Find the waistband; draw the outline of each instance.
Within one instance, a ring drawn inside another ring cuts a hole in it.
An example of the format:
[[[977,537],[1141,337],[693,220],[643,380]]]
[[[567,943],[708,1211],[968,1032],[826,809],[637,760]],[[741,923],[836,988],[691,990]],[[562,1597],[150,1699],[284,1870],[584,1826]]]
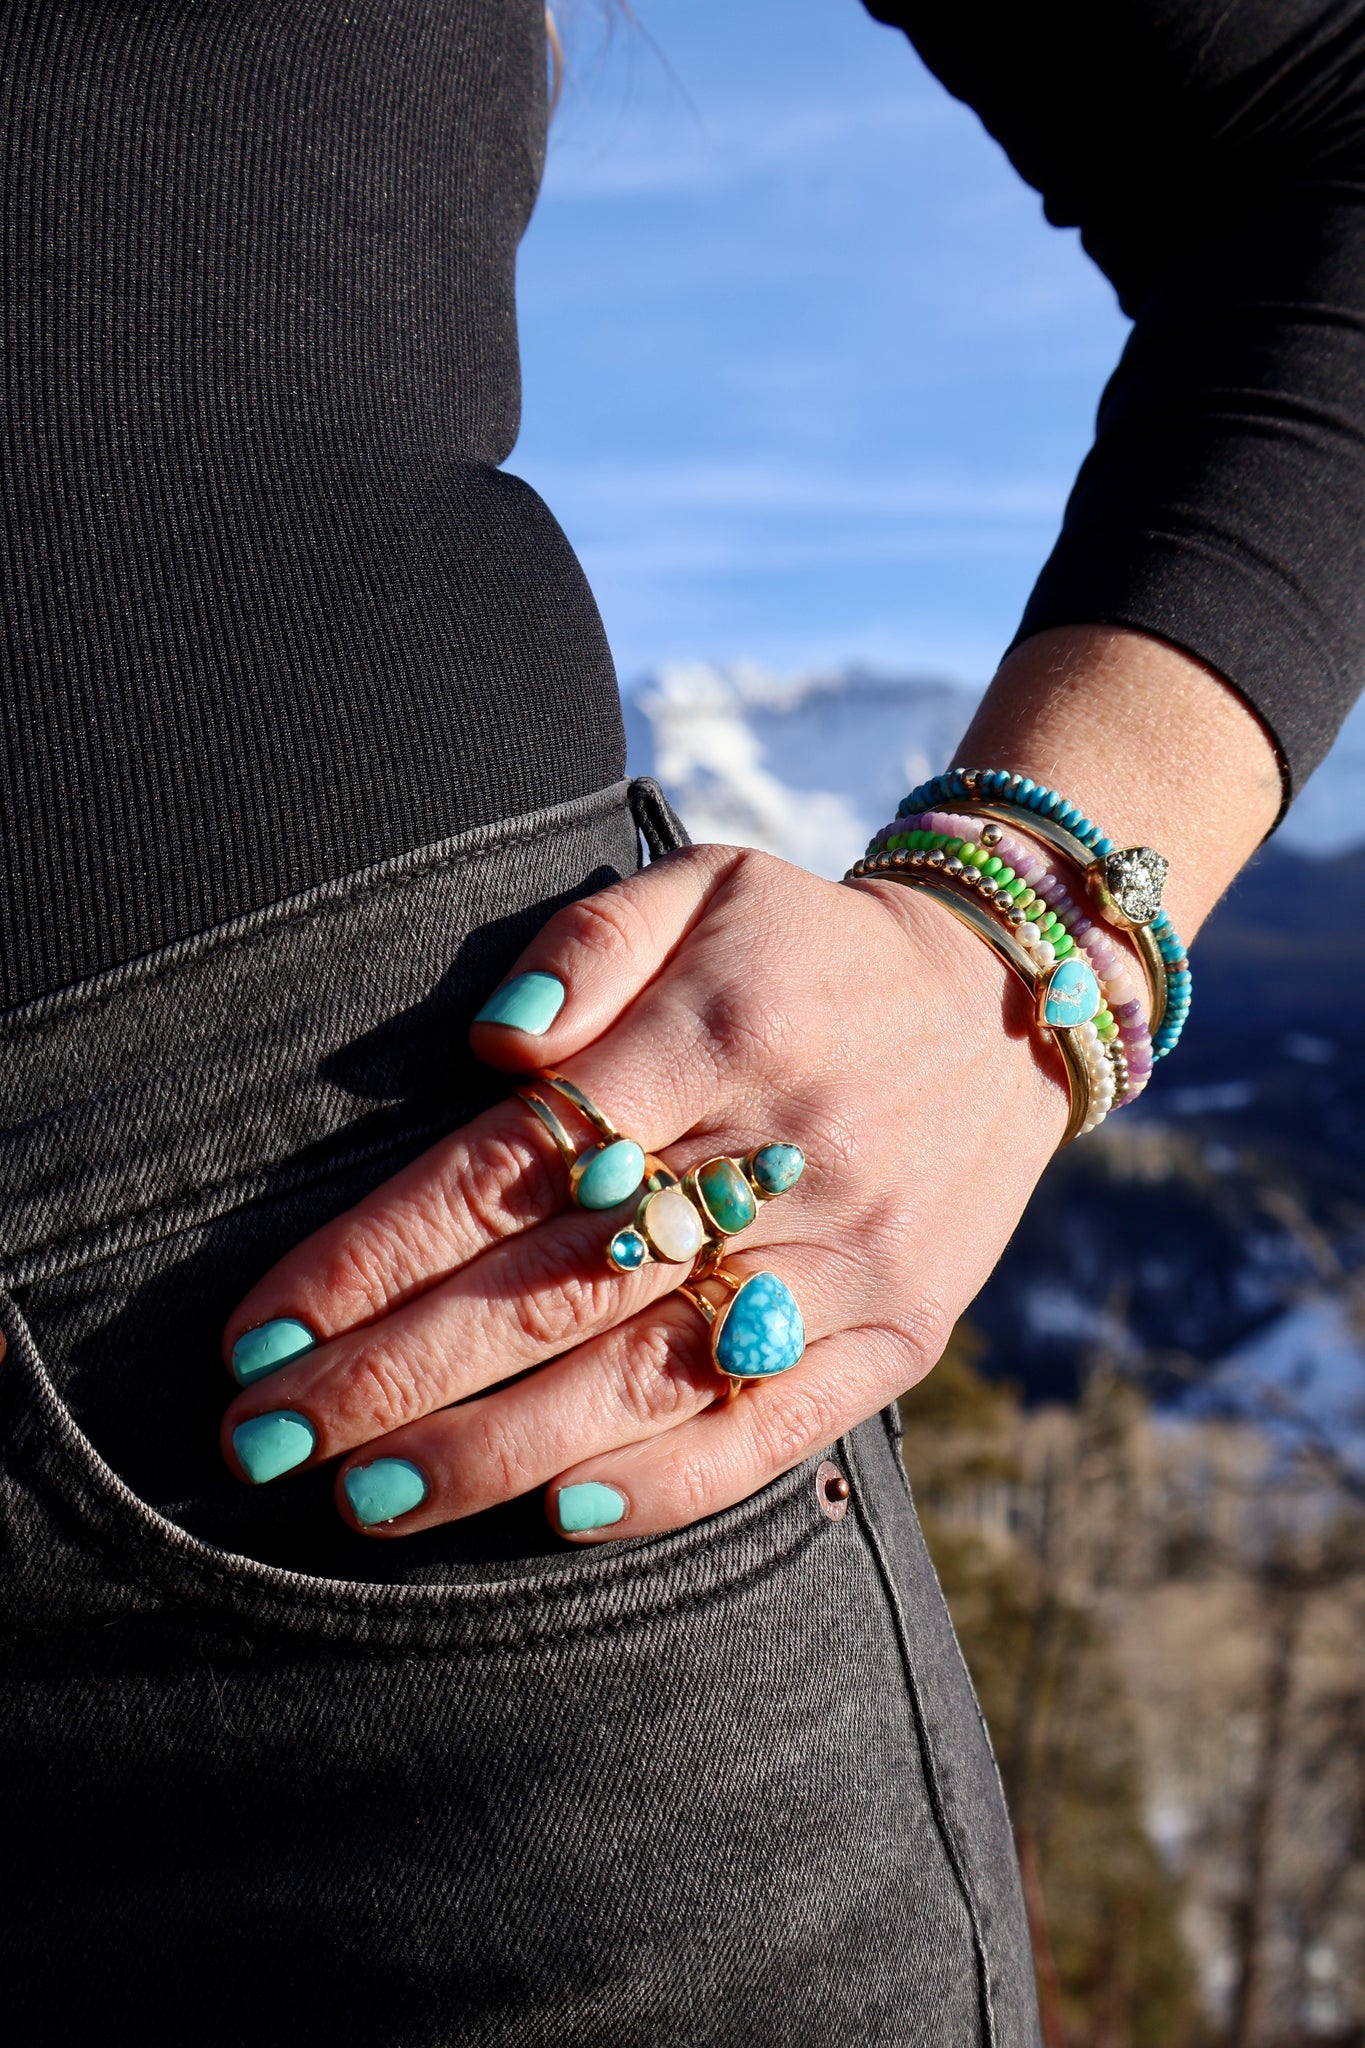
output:
[[[659,786],[639,778],[574,801],[487,825],[292,897],[0,1016],[0,1286],[18,1287],[129,1249],[453,1127],[505,1090],[506,1079],[478,1066],[466,1049],[466,1029],[480,1002],[550,913],[639,867],[641,835],[652,855],[687,841]]]

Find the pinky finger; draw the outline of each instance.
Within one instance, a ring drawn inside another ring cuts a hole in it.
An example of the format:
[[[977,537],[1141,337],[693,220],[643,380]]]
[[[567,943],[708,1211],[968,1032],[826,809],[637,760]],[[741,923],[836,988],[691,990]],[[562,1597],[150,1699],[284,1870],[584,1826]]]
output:
[[[715,1405],[667,1433],[591,1459],[561,1475],[547,1490],[547,1512],[561,1534],[580,1543],[655,1535],[681,1528],[741,1502],[883,1406],[914,1373],[907,1369],[904,1349],[887,1331],[862,1329],[844,1332],[810,1345],[799,1365],[783,1376],[745,1389],[738,1398]]]

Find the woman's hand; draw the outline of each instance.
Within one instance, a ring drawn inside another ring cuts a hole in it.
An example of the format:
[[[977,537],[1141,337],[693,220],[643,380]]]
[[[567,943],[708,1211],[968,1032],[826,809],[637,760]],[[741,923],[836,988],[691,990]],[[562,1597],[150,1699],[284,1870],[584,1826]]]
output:
[[[767,1205],[726,1256],[737,1272],[776,1271],[803,1309],[809,1347],[796,1367],[725,1402],[698,1310],[674,1292],[687,1268],[653,1265],[626,1277],[607,1266],[605,1245],[630,1212],[592,1213],[568,1205],[566,1168],[532,1111],[514,1096],[455,1133],[289,1254],[240,1304],[225,1341],[274,1317],[295,1317],[325,1341],[234,1400],[223,1424],[224,1456],[240,1471],[232,1434],[247,1418],[287,1409],[312,1425],[310,1464],[339,1457],[337,1506],[359,1528],[345,1476],[382,1458],[415,1466],[428,1488],[418,1507],[370,1533],[401,1536],[546,1485],[555,1526],[561,1489],[591,1481],[612,1490],[570,1500],[620,1514],[595,1536],[652,1535],[738,1502],[896,1396],[935,1364],[953,1324],[992,1268],[1066,1120],[1065,1084],[1028,1032],[1025,995],[991,952],[938,905],[893,884],[833,885],[762,854],[709,846],[682,851],[553,917],[517,964],[563,984],[564,1006],[540,1036],[492,1023],[473,1027],[478,1055],[518,1074],[549,1065],[573,1079],[621,1128],[679,1172],[718,1152],[741,1156],[770,1138],[799,1144],[808,1164],[795,1191]]]
[[[829,884],[764,855],[706,846],[681,852],[555,916],[517,964],[561,981],[564,1006],[540,1035],[485,1023],[473,1029],[478,1055],[511,1073],[560,1068],[628,1134],[680,1172],[707,1157],[785,1139],[804,1149],[808,1168],[794,1193],[766,1205],[726,1259],[739,1274],[769,1267],[791,1287],[804,1313],[809,1348],[793,1369],[724,1403],[699,1312],[674,1293],[686,1269],[652,1265],[627,1278],[608,1267],[604,1247],[622,1220],[569,1207],[565,1166],[531,1110],[512,1098],[447,1139],[285,1258],[239,1306],[225,1341],[271,1318],[297,1317],[324,1342],[238,1397],[224,1420],[224,1455],[242,1472],[232,1434],[245,1420],[285,1409],[304,1422],[264,1427],[276,1469],[339,1457],[338,1507],[359,1528],[345,1479],[388,1458],[421,1504],[371,1533],[402,1536],[548,1484],[550,1516],[564,1533],[637,1536],[668,1530],[741,1500],[923,1377],[995,1262],[1066,1122],[1063,1070],[1030,1034],[1025,993],[991,952],[936,902],[891,883]],[[1257,719],[1207,668],[1165,643],[1120,629],[1085,626],[1043,632],[1008,656],[958,757],[1011,766],[1069,792],[1122,844],[1156,844],[1173,859],[1166,901],[1186,940],[1273,823],[1281,796],[1277,757]],[[561,1508],[564,1488],[597,1483]]]

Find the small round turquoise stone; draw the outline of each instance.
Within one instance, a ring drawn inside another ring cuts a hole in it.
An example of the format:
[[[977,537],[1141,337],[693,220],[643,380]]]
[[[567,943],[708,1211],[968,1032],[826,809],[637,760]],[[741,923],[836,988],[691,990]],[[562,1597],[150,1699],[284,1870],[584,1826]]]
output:
[[[773,1143],[756,1150],[751,1161],[751,1173],[754,1181],[764,1194],[771,1196],[783,1194],[796,1185],[804,1170],[805,1160],[800,1148],[790,1144]]]
[[[608,1254],[612,1264],[622,1271],[633,1271],[642,1266],[646,1259],[648,1247],[641,1233],[631,1226],[617,1233],[611,1241]]]
[[[723,1373],[738,1378],[753,1379],[775,1375],[792,1367],[802,1357],[806,1343],[801,1313],[792,1293],[776,1275],[761,1271],[744,1283],[727,1308],[714,1351],[717,1363]]]
[[[744,1229],[753,1221],[757,1211],[757,1202],[753,1191],[737,1164],[726,1156],[706,1162],[697,1172],[696,1185],[711,1218],[722,1233],[732,1235]]]
[[[589,1210],[605,1210],[615,1207],[638,1191],[644,1178],[645,1164],[644,1154],[639,1144],[627,1139],[621,1139],[605,1145],[589,1157],[576,1182],[575,1199],[579,1207]]]
[[[1049,974],[1043,1005],[1043,1022],[1050,1026],[1066,1028],[1078,1026],[1094,1019],[1101,1005],[1101,992],[1093,970],[1083,958],[1073,955],[1058,961]]]

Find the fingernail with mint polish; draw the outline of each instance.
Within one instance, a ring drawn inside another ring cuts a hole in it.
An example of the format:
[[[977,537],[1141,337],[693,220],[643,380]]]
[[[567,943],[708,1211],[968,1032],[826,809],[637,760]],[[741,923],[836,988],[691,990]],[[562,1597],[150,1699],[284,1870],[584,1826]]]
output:
[[[402,1458],[381,1458],[367,1465],[353,1468],[344,1475],[343,1485],[356,1519],[366,1527],[388,1522],[414,1509],[424,1501],[429,1491],[426,1479],[417,1466]]]
[[[236,1427],[232,1435],[234,1450],[245,1473],[253,1484],[264,1484],[305,1463],[316,1445],[316,1431],[306,1418],[290,1410],[268,1411],[250,1418]]]
[[[534,1036],[543,1034],[555,1020],[564,1003],[566,992],[563,984],[555,975],[537,971],[521,973],[495,992],[478,1012],[474,1021],[495,1024],[517,1029]]]
[[[563,1487],[557,1496],[556,1511],[561,1531],[567,1534],[583,1533],[615,1524],[624,1517],[627,1507],[626,1498],[614,1488],[598,1482],[586,1482]]]
[[[266,1322],[243,1333],[233,1345],[230,1363],[232,1374],[240,1386],[247,1386],[279,1369],[296,1357],[317,1346],[317,1339],[307,1326],[295,1318],[283,1317]]]

